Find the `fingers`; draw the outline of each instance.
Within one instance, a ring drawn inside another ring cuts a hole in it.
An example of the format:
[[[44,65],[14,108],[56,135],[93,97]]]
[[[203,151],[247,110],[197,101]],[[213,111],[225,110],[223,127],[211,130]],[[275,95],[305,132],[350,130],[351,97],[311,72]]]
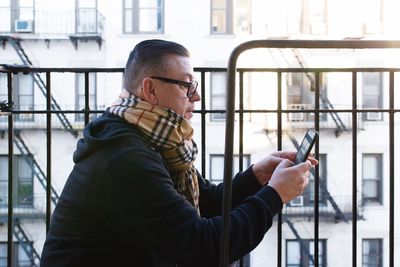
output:
[[[287,159],[281,159],[280,163],[278,164],[277,168],[287,168],[293,166],[293,162]]]
[[[272,156],[273,156],[281,158],[285,158],[290,160],[293,161],[295,157],[296,153],[295,151],[277,151],[272,154]]]

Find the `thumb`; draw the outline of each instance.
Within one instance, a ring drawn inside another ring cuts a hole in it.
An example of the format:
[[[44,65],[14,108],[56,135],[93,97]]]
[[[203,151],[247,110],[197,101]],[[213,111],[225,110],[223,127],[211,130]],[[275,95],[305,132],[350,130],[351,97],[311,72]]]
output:
[[[277,169],[282,169],[287,168],[293,166],[293,162],[289,161],[291,160],[285,159],[281,159],[281,162],[278,164]]]
[[[312,165],[310,161],[308,160],[305,161],[305,162],[298,164],[298,168],[304,172],[305,172],[309,171],[312,167]]]

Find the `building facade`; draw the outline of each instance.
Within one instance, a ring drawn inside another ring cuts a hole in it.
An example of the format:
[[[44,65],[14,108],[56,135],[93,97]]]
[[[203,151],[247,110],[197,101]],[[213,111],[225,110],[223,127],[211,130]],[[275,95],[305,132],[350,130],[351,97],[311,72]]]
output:
[[[222,180],[223,174],[226,97],[226,69],[230,54],[237,45],[253,39],[304,40],[369,40],[398,40],[400,36],[395,0],[281,0],[211,0],[207,1],[149,0],[79,0],[61,1],[39,0],[0,0],[0,63],[3,67],[0,77],[0,102],[8,100],[8,83],[12,84],[13,115],[14,141],[13,170],[14,266],[37,266],[46,233],[46,177],[48,136],[46,128],[46,104],[46,73],[20,71],[9,76],[6,69],[19,67],[70,68],[51,72],[51,110],[61,111],[52,116],[51,199],[53,208],[73,165],[72,154],[85,124],[99,115],[117,96],[123,85],[122,69],[130,52],[137,43],[145,39],[158,38],[179,42],[190,50],[197,77],[201,82],[203,100],[195,108],[208,110],[207,114],[196,113],[193,122],[197,143],[205,142],[205,147],[199,145],[202,156],[196,164],[205,177],[216,183]],[[318,128],[320,135],[318,146],[319,167],[310,175],[310,184],[302,196],[286,205],[282,213],[281,231],[277,221],[258,247],[244,258],[244,266],[274,266],[278,261],[279,231],[281,235],[281,260],[283,266],[315,266],[315,200],[318,193],[318,266],[352,266],[352,221],[357,220],[356,266],[390,266],[390,202],[399,203],[399,197],[391,193],[391,181],[396,180],[394,192],[399,192],[400,170],[390,173],[390,106],[400,109],[399,73],[394,71],[394,101],[389,89],[392,81],[391,72],[384,68],[399,68],[400,53],[398,49],[358,50],[279,49],[271,48],[246,52],[239,60],[240,76],[237,84],[242,84],[242,99],[236,103],[238,109],[244,109],[242,127],[236,122],[235,135],[240,141],[235,144],[234,171],[244,169],[279,147],[280,137],[282,150],[295,150],[307,128]],[[8,163],[8,116],[3,111],[0,121],[0,267],[7,264]],[[400,253],[400,230],[395,223],[394,252]],[[356,159],[353,158],[353,126],[357,129]],[[398,111],[394,116],[394,132],[399,133],[400,116]],[[353,205],[353,179],[357,181],[356,214]],[[354,98],[357,109],[372,110],[358,113],[353,118]],[[397,156],[400,151],[400,143],[396,140],[394,150]],[[356,95],[352,92],[354,76],[356,80]],[[399,222],[399,212],[395,210],[394,222]],[[317,107],[326,111],[319,113],[311,112]],[[285,69],[278,77],[276,69]],[[308,67],[308,72],[294,71]],[[278,130],[278,121],[282,121],[282,129]],[[320,187],[315,190],[316,176]],[[278,108],[285,110],[279,117]],[[84,115],[81,110],[91,111]]]

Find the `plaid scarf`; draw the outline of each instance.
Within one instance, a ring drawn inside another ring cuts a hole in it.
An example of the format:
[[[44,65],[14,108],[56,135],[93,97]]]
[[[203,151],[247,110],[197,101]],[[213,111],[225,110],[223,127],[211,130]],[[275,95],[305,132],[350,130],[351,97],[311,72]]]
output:
[[[182,195],[199,211],[199,191],[197,173],[193,164],[198,152],[196,144],[192,139],[193,134],[193,130],[188,121],[176,113],[172,110],[152,105],[125,90],[123,90],[118,99],[109,107],[109,112],[118,116],[124,119],[129,123],[136,125],[153,146],[161,155],[167,164],[175,189]]]

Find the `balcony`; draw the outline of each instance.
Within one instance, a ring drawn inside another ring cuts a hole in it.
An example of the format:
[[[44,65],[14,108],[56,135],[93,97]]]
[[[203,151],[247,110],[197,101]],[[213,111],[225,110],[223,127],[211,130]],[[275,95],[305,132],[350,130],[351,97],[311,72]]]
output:
[[[91,9],[64,11],[30,10],[32,11],[21,13],[21,10],[12,10],[9,8],[0,7],[0,36],[12,36],[27,39],[42,39],[48,41],[55,39],[67,39],[71,40],[76,48],[78,41],[85,41],[94,40],[101,46],[103,37],[104,27],[104,16],[95,9]],[[3,37],[1,40],[5,40]]]
[[[291,133],[295,140],[300,141],[305,128],[314,128],[320,131],[321,137],[315,148],[316,157],[325,152],[331,160],[324,167],[327,184],[325,189],[319,183],[319,172],[323,171],[322,167],[316,169],[312,198],[306,196],[286,206],[277,217],[277,258],[278,266],[282,266],[282,238],[293,238],[291,232],[280,227],[285,222],[290,222],[291,227],[298,227],[290,221],[297,220],[303,223],[309,223],[315,230],[311,233],[313,238],[319,241],[319,224],[337,229],[340,224],[346,225],[352,243],[358,240],[357,225],[372,219],[371,212],[376,209],[387,219],[390,230],[384,229],[389,249],[385,258],[390,260],[394,254],[394,239],[395,214],[394,205],[396,197],[394,193],[395,169],[394,159],[395,151],[399,149],[395,140],[394,129],[400,125],[399,118],[400,109],[394,98],[399,68],[338,68],[329,69],[323,68],[313,68],[296,70],[315,74],[319,73],[342,72],[349,74],[350,80],[343,80],[348,86],[340,88],[348,101],[347,105],[330,99],[332,105],[320,105],[319,90],[313,90],[314,98],[313,104],[300,104],[292,107],[285,98],[288,92],[281,74],[295,70],[287,68],[271,68],[267,69],[241,68],[235,69],[234,73],[239,75],[236,87],[229,87],[229,80],[225,87],[238,89],[239,101],[231,103],[233,110],[212,107],[210,99],[212,90],[210,76],[215,72],[229,72],[230,69],[195,68],[196,75],[199,77],[202,100],[195,113],[193,121],[201,154],[198,169],[206,177],[210,175],[207,153],[214,153],[205,145],[209,142],[220,142],[219,137],[222,128],[230,123],[228,118],[232,111],[236,120],[234,127],[223,139],[232,137],[237,133],[235,154],[257,154],[262,145],[262,155],[266,151],[280,149],[294,149],[294,142],[286,133]],[[28,68],[23,71],[29,74],[35,71],[47,79],[41,101],[48,104],[33,104],[29,107],[16,104],[12,110],[4,110],[4,116],[0,118],[0,128],[2,132],[2,144],[8,143],[9,151],[4,144],[2,153],[23,155],[26,153],[38,159],[32,165],[35,169],[34,173],[41,182],[36,185],[35,190],[47,190],[46,198],[41,200],[43,205],[38,209],[46,211],[44,224],[48,225],[52,206],[57,200],[57,195],[52,195],[53,190],[58,193],[62,187],[54,178],[67,175],[68,170],[61,171],[62,166],[57,166],[58,152],[76,144],[76,139],[69,136],[70,128],[65,128],[65,120],[69,121],[72,128],[77,130],[80,137],[82,128],[104,110],[104,106],[96,105],[92,106],[88,96],[89,88],[89,75],[85,75],[85,94],[84,109],[75,110],[73,103],[68,103],[69,98],[61,94],[64,88],[57,80],[75,79],[70,74],[79,73],[104,75],[121,74],[123,69],[62,69]],[[385,195],[371,206],[364,201],[361,157],[365,154],[381,152],[376,147],[384,147],[383,151],[385,160],[382,164],[382,182],[381,187],[385,187]],[[389,104],[376,109],[364,108],[357,96],[357,74],[370,71],[385,73],[388,77],[386,92]],[[1,71],[7,76],[5,80],[11,92],[13,75],[21,70],[4,67]],[[271,82],[256,83],[257,79],[251,82],[246,81],[248,73],[261,73],[266,76],[261,78]],[[223,119],[212,122],[210,114],[224,114]],[[254,92],[253,101],[246,102],[246,90]],[[8,93],[1,96],[0,101],[6,100],[13,101],[13,96]],[[11,216],[18,217],[30,213],[16,210]],[[307,229],[302,232],[296,231],[296,237],[303,240]],[[59,102],[57,111],[52,106],[52,96]],[[358,257],[356,251],[359,247],[355,244],[353,254],[354,259]],[[377,132],[386,138],[372,138]],[[379,117],[364,115],[373,113],[383,114]],[[80,115],[80,121],[74,122],[76,115]],[[228,92],[224,97],[232,100]],[[326,190],[333,201],[327,199]],[[102,81],[112,80],[103,76]],[[56,133],[66,134],[57,138]],[[9,154],[8,161],[14,161]],[[253,84],[252,89],[245,84]],[[335,134],[339,128],[341,135]],[[266,89],[266,84],[273,84]],[[64,114],[63,119],[57,114]],[[104,84],[103,91],[108,88]],[[262,90],[269,94],[261,94]],[[25,141],[25,146],[19,143]]]

